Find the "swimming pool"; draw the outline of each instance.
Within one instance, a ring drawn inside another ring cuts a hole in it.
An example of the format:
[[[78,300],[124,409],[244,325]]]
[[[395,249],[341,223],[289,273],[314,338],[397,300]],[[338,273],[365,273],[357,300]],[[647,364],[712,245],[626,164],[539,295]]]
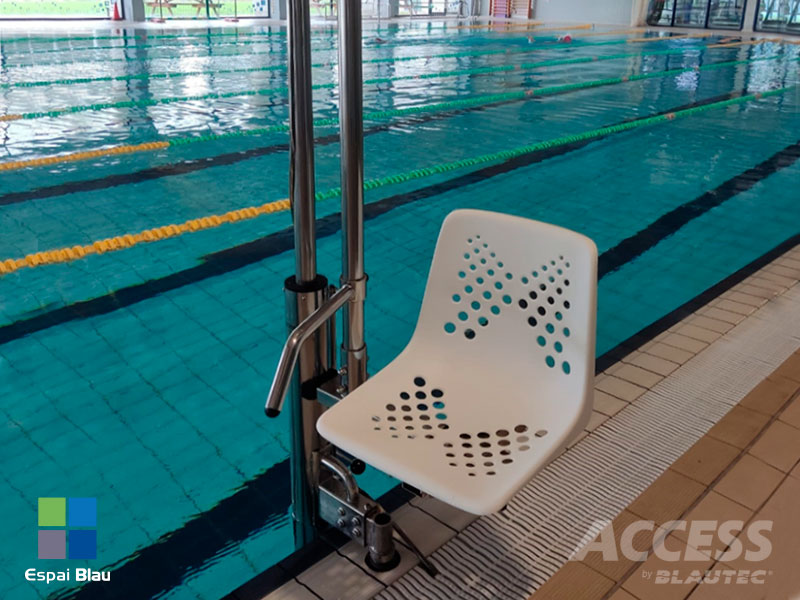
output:
[[[711,36],[644,40],[641,34],[575,30],[573,44],[557,44],[554,31],[497,33],[417,22],[379,30],[366,24],[365,73],[365,99],[366,256],[369,281],[367,332],[372,373],[392,359],[410,339],[439,225],[453,208],[483,208],[527,216],[574,229],[595,239],[601,253],[597,353],[602,354],[798,232],[798,46],[775,43],[727,46]],[[289,212],[280,210],[197,231],[47,266],[14,268],[0,278],[0,384],[3,398],[2,539],[18,542],[0,568],[2,598],[105,598],[100,588],[30,584],[21,576],[25,568],[63,569],[58,561],[36,561],[37,497],[98,497],[98,558],[87,565],[113,570],[111,589],[122,598],[218,598],[290,553],[287,418],[264,419],[263,402],[284,337],[282,281],[293,270]],[[0,260],[94,242],[280,200],[287,195],[285,37],[279,29],[246,30],[235,36],[219,31],[87,39],[20,38],[0,44],[0,126],[5,152],[0,173]],[[320,272],[335,280],[339,271],[336,112],[335,34],[321,29],[313,37],[317,160]],[[361,482],[374,495],[392,487],[392,480],[370,471]]]

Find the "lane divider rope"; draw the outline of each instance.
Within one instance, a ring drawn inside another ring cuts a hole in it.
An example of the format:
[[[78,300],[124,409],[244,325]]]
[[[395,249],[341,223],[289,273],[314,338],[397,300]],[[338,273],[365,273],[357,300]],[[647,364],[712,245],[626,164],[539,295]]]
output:
[[[154,106],[193,101],[224,99],[238,97],[267,96],[288,93],[288,86],[226,92],[210,92],[202,95],[167,97],[155,99],[131,100],[83,105],[78,105],[45,111],[0,115],[0,122],[20,120],[28,120],[48,117],[53,118],[63,115],[89,111]],[[680,54],[684,51],[676,49],[646,53],[624,53],[602,56],[584,57],[527,63],[482,67],[467,69],[366,79],[363,84],[372,85],[418,79],[432,79],[500,73],[528,70],[557,66],[644,56],[654,56]],[[312,84],[312,89],[336,89],[337,83]]]
[[[463,109],[537,97],[572,91],[647,79],[670,76],[686,72],[705,71],[765,60],[775,60],[777,56],[716,63],[700,66],[619,77],[607,78],[585,82],[552,86],[542,88],[486,95],[425,105],[419,105],[401,109],[394,109],[364,113],[363,120],[379,120],[398,117]],[[285,123],[261,128],[172,139],[163,141],[113,147],[45,157],[0,163],[0,172],[18,170],[26,168],[48,166],[63,163],[76,162],[109,156],[154,151],[204,142],[263,135],[267,134],[287,132],[290,128]],[[338,118],[314,119],[314,127],[330,127],[338,124]],[[792,61],[800,61],[799,56]]]
[[[279,71],[286,70],[286,65],[272,65],[270,66],[230,69],[213,69],[209,70],[135,74],[131,75],[75,78],[50,80],[26,81],[0,84],[0,88],[82,84],[95,82],[124,81],[150,79],[163,79],[194,76],[240,73],[248,73],[266,71]],[[404,61],[443,58],[449,58],[474,57],[488,55],[504,55],[527,54],[539,51],[542,48],[525,48],[517,50],[500,50],[482,51],[475,53],[450,53],[439,55],[412,57],[399,57],[391,59],[383,59],[367,60],[363,62],[388,62],[401,59]],[[333,67],[336,63],[314,63],[311,67]],[[602,44],[585,44],[581,47],[607,44]],[[626,32],[608,32],[616,34]],[[675,50],[675,52],[683,52],[683,50]]]
[[[559,49],[589,46],[600,46],[633,43],[651,43],[667,41],[677,39],[709,37],[707,35],[695,34],[690,34],[668,37],[654,37],[636,38],[632,41],[624,39],[589,43],[576,43],[588,36],[607,35],[612,35],[612,33],[596,32],[579,36],[575,36],[570,44],[563,44],[554,40],[545,46],[531,47],[516,50],[510,49],[489,50],[477,52],[456,52],[435,56],[441,58],[505,54],[524,53],[548,49]],[[79,65],[85,65],[87,61],[59,61],[41,62],[29,63],[7,64],[5,68],[20,68],[50,66]],[[365,63],[393,62],[434,58],[433,56],[426,56],[398,57],[364,60]],[[136,57],[114,58],[104,58],[102,62],[143,62],[141,58]],[[246,56],[274,55],[275,51],[250,51]],[[233,53],[229,54],[215,54],[214,58],[222,58],[243,57],[239,54]],[[171,60],[175,58],[166,56],[147,58],[144,62],[156,60]],[[312,66],[325,67],[336,66],[334,62],[327,62],[312,65]],[[195,55],[188,58],[202,58],[202,55]]]
[[[0,275],[5,275],[21,269],[74,261],[90,255],[110,252],[132,247],[139,244],[163,240],[184,234],[218,227],[223,224],[252,219],[267,214],[289,210],[290,204],[288,198],[264,204],[230,211],[225,213],[189,220],[180,224],[172,224],[145,230],[135,234],[127,234],[99,240],[87,245],[79,245],[34,253],[18,259],[8,259],[0,261]],[[388,185],[403,183],[431,176],[502,160],[509,160],[529,153],[592,140],[607,136],[695,115],[712,110],[728,107],[781,94],[799,87],[792,86],[759,93],[745,95],[705,105],[591,130],[577,134],[564,136],[508,150],[455,161],[380,178],[365,181],[364,188],[367,192]],[[316,202],[338,197],[342,192],[339,187],[315,194]]]

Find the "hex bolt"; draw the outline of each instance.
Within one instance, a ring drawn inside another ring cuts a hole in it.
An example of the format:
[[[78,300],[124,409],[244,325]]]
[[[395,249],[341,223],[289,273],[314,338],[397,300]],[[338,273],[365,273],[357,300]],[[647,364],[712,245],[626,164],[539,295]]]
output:
[[[338,519],[336,524],[338,528],[342,529],[346,527],[346,522],[344,518],[339,518],[341,519]]]
[[[355,538],[357,538],[361,536],[362,532],[360,528],[359,527],[355,527],[352,531],[352,536]]]
[[[341,516],[345,516],[346,512],[344,508],[343,507],[339,507],[338,510],[338,514]]]
[[[361,525],[361,521],[359,517],[357,516],[356,516],[352,518],[351,523],[353,527],[360,527]]]

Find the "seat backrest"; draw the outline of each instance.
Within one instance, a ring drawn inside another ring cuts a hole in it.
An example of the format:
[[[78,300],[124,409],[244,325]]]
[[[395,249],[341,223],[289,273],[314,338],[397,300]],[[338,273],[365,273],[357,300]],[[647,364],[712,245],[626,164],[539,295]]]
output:
[[[514,378],[523,388],[555,386],[559,391],[577,395],[591,386],[594,375],[597,271],[597,248],[589,238],[567,229],[528,219],[479,210],[457,210],[448,215],[441,229],[430,271],[417,327],[409,346],[456,360],[463,359],[466,369],[485,364],[487,376]]]

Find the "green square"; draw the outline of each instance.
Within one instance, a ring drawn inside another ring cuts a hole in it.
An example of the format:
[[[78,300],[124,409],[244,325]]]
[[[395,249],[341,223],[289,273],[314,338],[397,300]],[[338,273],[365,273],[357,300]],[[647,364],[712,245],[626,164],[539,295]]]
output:
[[[66,524],[66,498],[63,497],[59,498],[38,498],[38,525],[48,527],[64,527]]]

